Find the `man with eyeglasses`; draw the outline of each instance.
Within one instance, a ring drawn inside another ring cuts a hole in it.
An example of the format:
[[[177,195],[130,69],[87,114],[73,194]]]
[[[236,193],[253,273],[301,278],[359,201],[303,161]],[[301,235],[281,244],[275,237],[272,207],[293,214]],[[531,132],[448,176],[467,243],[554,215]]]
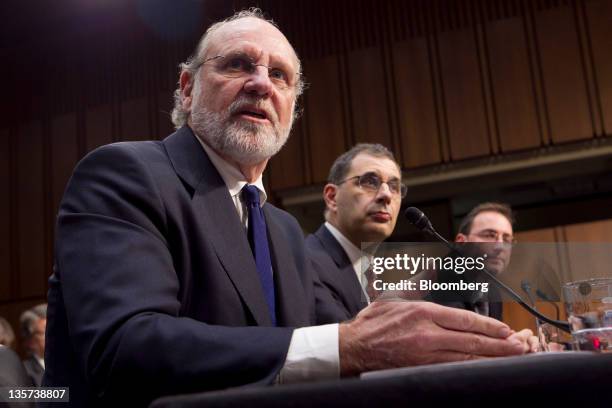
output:
[[[499,321],[432,304],[378,302],[365,308],[351,322],[314,326],[318,307],[328,303],[306,256],[301,228],[293,217],[267,203],[261,176],[270,158],[279,151],[290,133],[297,99],[303,89],[299,57],[281,31],[257,11],[245,11],[209,27],[191,58],[182,65],[172,118],[178,130],[162,141],[118,143],[96,149],[78,164],[67,187],[57,219],[54,273],[50,279],[45,386],[70,386],[70,404],[75,406],[144,405],[157,396],[237,387],[336,378],[382,368],[524,353],[524,344],[508,338],[511,330]],[[399,170],[391,160],[392,167],[374,167],[368,177],[353,172],[337,187],[357,193],[343,205],[367,208],[369,238],[375,239],[392,229],[400,199]],[[418,336],[453,337],[452,341],[424,341]],[[366,204],[367,196],[382,195],[377,205]]]
[[[25,348],[28,354],[28,358],[23,361],[24,368],[35,386],[41,386],[42,379],[45,369],[45,333],[47,318],[47,304],[41,304],[23,312],[20,317],[20,328],[22,340]]]
[[[491,272],[497,275],[502,274],[509,264],[514,241],[513,228],[514,217],[511,209],[507,204],[492,202],[485,202],[476,206],[461,220],[455,240],[461,250],[461,255],[469,255],[475,257],[484,256],[484,266]],[[488,290],[486,294],[479,291],[454,293],[435,292],[429,293],[429,298],[443,305],[474,311],[482,315],[502,320],[502,304],[499,300],[499,294],[494,284],[489,283]],[[474,272],[462,274],[458,274],[451,270],[437,271],[437,282],[450,281],[458,279],[467,279],[486,280],[485,276]]]
[[[338,157],[331,167],[323,193],[326,207],[324,213],[325,221],[316,232],[306,237],[306,243],[311,259],[323,286],[332,294],[333,303],[323,303],[324,307],[319,308],[317,316],[320,323],[336,322],[350,319],[371,302],[376,295],[372,286],[374,274],[369,272],[365,245],[374,246],[389,237],[394,230],[402,200],[406,193],[406,187],[401,180],[401,170],[392,153],[385,147],[379,144],[358,144]]]

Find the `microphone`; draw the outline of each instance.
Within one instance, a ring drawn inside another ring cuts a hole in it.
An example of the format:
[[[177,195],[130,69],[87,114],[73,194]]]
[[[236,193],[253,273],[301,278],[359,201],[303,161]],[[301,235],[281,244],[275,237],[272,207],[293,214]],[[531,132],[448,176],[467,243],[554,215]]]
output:
[[[521,288],[526,295],[527,295],[530,305],[535,307],[535,303],[531,292],[532,287],[530,282],[526,280],[521,280]]]
[[[563,321],[551,319],[541,313],[529,305],[515,292],[509,287],[502,282],[492,273],[485,268],[481,269],[494,284],[503,290],[515,300],[528,312],[535,317],[564,331],[570,333],[569,323]],[[422,211],[415,207],[410,207],[405,210],[404,214],[408,221],[420,230],[424,231],[431,235],[454,251],[462,252],[460,248],[452,244],[442,236],[436,232],[428,218]]]
[[[559,319],[560,317],[560,312],[559,307],[555,301],[549,296],[544,292],[539,289],[536,289],[536,295],[541,299],[554,306],[554,307],[556,311],[556,318]]]
[[[415,207],[410,207],[405,210],[404,214],[408,221],[420,230],[424,231],[435,237],[438,240],[446,244],[451,250],[455,250],[453,244],[448,241],[435,230],[432,225],[428,218],[422,211]]]

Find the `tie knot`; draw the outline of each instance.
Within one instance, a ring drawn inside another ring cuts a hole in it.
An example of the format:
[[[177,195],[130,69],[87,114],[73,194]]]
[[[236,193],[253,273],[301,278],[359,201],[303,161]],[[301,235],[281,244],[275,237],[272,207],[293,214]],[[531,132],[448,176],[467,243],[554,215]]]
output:
[[[243,187],[242,192],[242,196],[244,201],[247,206],[259,206],[260,202],[259,194],[259,190],[253,185],[248,185],[248,184]]]

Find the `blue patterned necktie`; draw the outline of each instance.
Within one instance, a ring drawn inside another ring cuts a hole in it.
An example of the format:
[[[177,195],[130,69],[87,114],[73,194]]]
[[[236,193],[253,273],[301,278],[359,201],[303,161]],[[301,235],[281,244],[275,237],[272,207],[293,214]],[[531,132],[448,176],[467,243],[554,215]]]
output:
[[[265,220],[263,212],[260,206],[259,191],[254,185],[245,185],[242,190],[242,197],[247,207],[248,213],[248,238],[255,260],[257,269],[264,294],[267,302],[272,324],[276,326],[275,298],[274,287],[273,274]]]

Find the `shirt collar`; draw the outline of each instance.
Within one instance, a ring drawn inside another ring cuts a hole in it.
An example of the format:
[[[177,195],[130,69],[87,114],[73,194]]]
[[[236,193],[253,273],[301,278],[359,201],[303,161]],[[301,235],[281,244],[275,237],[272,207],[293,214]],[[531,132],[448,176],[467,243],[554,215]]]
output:
[[[344,250],[352,264],[354,264],[363,257],[361,249],[357,247],[347,238],[335,227],[333,225],[326,221],[325,226],[339,243]]]
[[[228,162],[217,153],[209,146],[200,139],[197,135],[196,138],[198,140],[222,178],[228,189],[232,197],[238,196],[245,185],[249,184],[239,169],[232,164]],[[263,206],[267,199],[267,195],[263,185],[262,176],[260,175],[255,182],[250,184],[255,186],[260,192],[260,206]]]

